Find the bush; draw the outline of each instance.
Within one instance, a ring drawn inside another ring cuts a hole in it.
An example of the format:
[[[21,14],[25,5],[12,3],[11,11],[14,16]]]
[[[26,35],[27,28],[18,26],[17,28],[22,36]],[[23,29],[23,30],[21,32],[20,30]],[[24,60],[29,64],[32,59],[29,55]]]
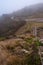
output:
[[[6,38],[7,37],[0,37],[0,41],[4,41]]]
[[[31,38],[26,38],[25,40],[28,44],[28,42],[31,43],[32,43],[33,39]]]

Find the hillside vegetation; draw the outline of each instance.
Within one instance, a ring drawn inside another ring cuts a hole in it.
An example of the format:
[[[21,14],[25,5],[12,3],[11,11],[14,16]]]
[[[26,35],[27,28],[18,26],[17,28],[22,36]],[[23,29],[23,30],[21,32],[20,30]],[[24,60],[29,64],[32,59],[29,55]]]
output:
[[[25,36],[23,40],[22,38],[11,39],[3,41],[0,41],[0,65],[35,65],[33,64],[37,65],[41,65],[40,57],[38,53],[38,47],[40,43],[39,41],[34,38],[36,37],[31,37],[25,38]]]
[[[42,36],[43,39],[43,4],[41,3],[42,4],[38,4],[28,7],[26,7],[16,12],[14,12],[10,14],[4,14],[1,16],[0,17],[0,65],[41,65],[41,63],[38,47],[41,45],[43,45],[39,40]],[[34,31],[36,33],[37,32],[37,36],[35,36]],[[37,27],[37,31],[36,30]]]

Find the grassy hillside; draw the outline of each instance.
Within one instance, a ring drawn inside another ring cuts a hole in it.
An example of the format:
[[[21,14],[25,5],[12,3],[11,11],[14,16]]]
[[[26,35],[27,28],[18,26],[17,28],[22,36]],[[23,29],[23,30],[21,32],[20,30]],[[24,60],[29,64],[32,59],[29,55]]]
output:
[[[7,15],[6,14],[1,16],[0,19],[0,65],[41,65],[41,62],[40,57],[38,51],[39,53],[38,48],[40,45],[43,45],[39,40],[40,37],[43,37],[43,4],[36,4],[38,5],[29,6],[31,7],[26,7],[18,11],[11,14]],[[39,37],[35,38],[37,37],[34,35],[33,36],[33,31],[35,31],[36,30],[35,28],[36,26],[37,30],[38,35],[37,36]]]
[[[29,33],[33,31],[32,30],[36,27],[38,29],[39,28],[43,28],[43,22],[39,21],[41,22],[33,21],[27,21],[25,25],[18,29],[18,31],[16,31],[15,35],[16,33],[16,35],[25,33],[25,32]]]
[[[40,56],[39,58],[38,49],[37,47],[40,42],[35,39],[34,41],[34,38],[36,37],[27,37],[29,38],[25,38],[23,39],[19,38],[13,39],[15,38],[3,41],[0,42],[0,65],[35,65],[33,64],[37,65],[41,65]]]

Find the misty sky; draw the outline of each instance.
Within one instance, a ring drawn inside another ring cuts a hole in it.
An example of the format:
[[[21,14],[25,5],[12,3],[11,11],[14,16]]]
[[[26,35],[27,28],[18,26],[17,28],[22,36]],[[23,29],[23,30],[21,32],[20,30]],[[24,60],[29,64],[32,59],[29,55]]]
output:
[[[18,10],[26,6],[29,6],[33,4],[39,3],[43,3],[43,0],[0,0],[0,15],[13,12],[14,11]]]

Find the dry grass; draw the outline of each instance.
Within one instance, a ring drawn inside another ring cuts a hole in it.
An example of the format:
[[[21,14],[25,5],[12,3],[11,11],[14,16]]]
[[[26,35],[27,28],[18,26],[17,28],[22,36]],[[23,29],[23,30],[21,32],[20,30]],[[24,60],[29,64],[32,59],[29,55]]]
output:
[[[20,50],[23,50],[21,49],[26,47],[26,44],[28,46],[24,40],[22,39],[16,38],[18,39],[11,39],[3,41],[0,41],[0,65],[19,65],[24,62],[23,61],[23,60],[27,54],[21,52]]]

